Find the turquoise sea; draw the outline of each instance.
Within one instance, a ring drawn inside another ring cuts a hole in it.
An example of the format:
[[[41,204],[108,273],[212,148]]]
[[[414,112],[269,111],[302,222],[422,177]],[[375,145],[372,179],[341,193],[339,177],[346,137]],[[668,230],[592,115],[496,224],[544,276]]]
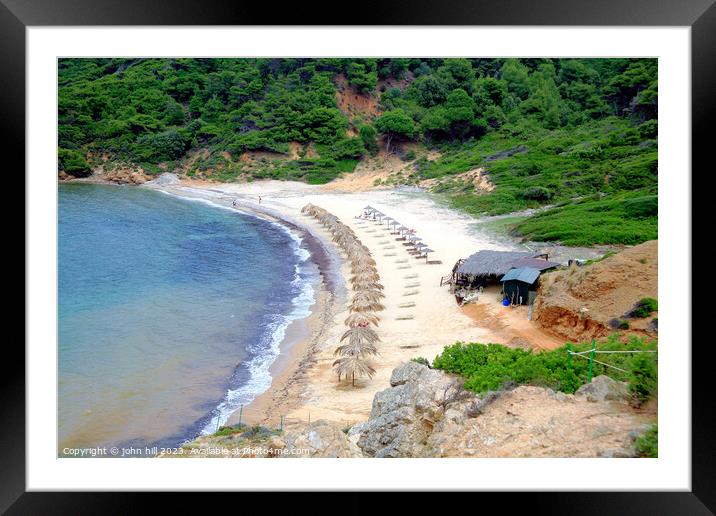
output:
[[[77,184],[59,185],[58,294],[58,403],[59,455],[65,447],[120,446],[173,446],[202,433],[213,432],[234,410],[268,388],[271,380],[268,370],[279,352],[279,344],[290,321],[309,315],[318,273],[299,237],[277,224],[208,203],[177,198],[148,188]]]

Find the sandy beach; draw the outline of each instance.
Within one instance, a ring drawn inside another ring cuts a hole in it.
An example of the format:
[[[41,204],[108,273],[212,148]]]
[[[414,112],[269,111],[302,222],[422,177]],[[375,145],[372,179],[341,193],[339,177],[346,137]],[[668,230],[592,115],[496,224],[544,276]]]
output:
[[[467,310],[458,306],[446,286],[440,286],[440,278],[448,274],[456,261],[482,249],[512,249],[511,244],[487,237],[474,229],[474,219],[437,204],[430,196],[421,192],[392,190],[342,191],[301,183],[272,181],[240,184],[203,183],[195,181],[157,187],[175,195],[200,198],[281,221],[315,239],[312,255],[325,253],[318,261],[325,281],[318,287],[311,317],[294,322],[289,329],[280,356],[271,369],[273,380],[271,388],[242,410],[242,422],[278,424],[282,416],[285,422],[325,419],[349,425],[368,418],[375,393],[388,387],[390,374],[395,367],[414,357],[424,357],[431,361],[446,346],[458,341],[493,342],[524,347],[528,341],[533,347],[550,348],[562,344],[559,340],[529,326],[525,313],[504,314],[493,308],[486,297],[483,305]],[[353,387],[348,381],[339,383],[332,368],[333,352],[346,328],[344,322],[351,293],[346,283],[350,270],[329,238],[329,233],[312,218],[299,212],[309,202],[328,210],[353,229],[360,239],[372,252],[385,290],[384,309],[380,314],[378,356],[371,362],[377,373],[372,379],[360,378]],[[430,264],[411,255],[385,225],[355,218],[369,204],[416,232],[434,252]],[[513,332],[508,329],[514,325],[505,322],[504,317],[525,321]],[[236,412],[228,423],[239,422]]]

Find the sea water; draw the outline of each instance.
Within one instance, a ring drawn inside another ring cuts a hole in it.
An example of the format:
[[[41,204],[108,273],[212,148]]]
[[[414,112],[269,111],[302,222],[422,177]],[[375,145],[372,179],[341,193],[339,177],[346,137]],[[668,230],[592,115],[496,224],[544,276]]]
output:
[[[174,446],[199,435],[214,432],[232,412],[271,386],[269,368],[279,353],[279,346],[291,321],[309,315],[317,273],[299,237],[280,225],[222,207],[178,198],[145,188],[79,184],[59,185],[58,270],[58,415],[59,455],[64,448]],[[48,353],[55,352],[48,343]]]

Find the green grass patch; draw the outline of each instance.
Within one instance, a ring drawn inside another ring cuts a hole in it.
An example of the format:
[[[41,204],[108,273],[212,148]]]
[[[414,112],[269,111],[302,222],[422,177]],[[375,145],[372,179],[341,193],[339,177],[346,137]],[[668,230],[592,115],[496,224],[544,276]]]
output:
[[[480,228],[496,234],[508,235],[513,234],[517,225],[528,219],[528,216],[513,216],[511,217],[503,217],[482,222],[476,225]]]
[[[515,231],[526,239],[540,241],[554,241],[573,246],[584,246],[596,244],[623,244],[632,245],[658,238],[658,218],[656,214],[645,215],[643,210],[633,212],[630,207],[637,201],[644,204],[656,201],[656,195],[643,195],[638,194],[627,194],[599,200],[583,199],[575,203],[553,208],[537,214],[515,226]]]

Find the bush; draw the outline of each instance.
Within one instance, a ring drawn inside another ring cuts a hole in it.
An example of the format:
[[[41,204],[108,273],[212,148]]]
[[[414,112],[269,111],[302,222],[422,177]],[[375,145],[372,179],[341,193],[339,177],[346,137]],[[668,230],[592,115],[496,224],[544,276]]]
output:
[[[543,201],[549,200],[552,196],[551,192],[547,188],[540,186],[534,186],[536,187],[531,187],[522,192],[522,198],[534,200]]]
[[[644,318],[650,316],[654,312],[658,311],[658,303],[656,299],[650,298],[644,298],[637,302],[634,308],[629,315],[635,318]]]
[[[629,377],[629,391],[632,395],[637,405],[639,405],[647,400],[657,389],[657,365],[649,353],[638,353],[633,359],[631,363],[631,369]]]
[[[430,368],[431,367],[430,363],[426,358],[422,357],[415,357],[410,360],[412,361],[419,364],[424,365]]]
[[[618,329],[626,330],[630,328],[630,324],[628,320],[624,319],[622,319],[618,321]]]
[[[635,449],[639,457],[654,458],[658,458],[658,425],[654,424],[646,431],[644,435],[638,438],[635,442]]]
[[[58,163],[59,169],[64,171],[69,174],[75,176],[88,176],[91,172],[90,167],[81,153],[77,151],[62,148],[58,150]]]
[[[587,381],[589,361],[575,356],[570,367],[567,357],[567,349],[579,352],[591,349],[591,343],[568,345],[553,350],[537,352],[511,348],[498,344],[459,343],[445,347],[442,353],[436,357],[432,364],[434,368],[465,376],[465,388],[480,394],[500,389],[505,383],[528,384],[546,387],[572,394]],[[620,381],[633,381],[632,392],[637,400],[642,401],[656,391],[656,353],[617,353],[600,356],[599,360],[627,371],[627,373],[595,362],[593,366],[593,376],[606,375]],[[655,350],[657,343],[633,337],[626,345],[620,342],[616,334],[598,345],[599,350]]]

